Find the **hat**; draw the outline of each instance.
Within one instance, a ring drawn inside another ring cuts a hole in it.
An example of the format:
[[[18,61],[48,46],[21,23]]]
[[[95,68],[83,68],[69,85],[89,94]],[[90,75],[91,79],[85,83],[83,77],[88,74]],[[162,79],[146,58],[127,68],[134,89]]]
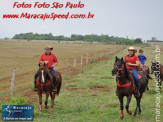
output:
[[[142,52],[144,52],[143,49],[139,49],[139,53]]]
[[[53,47],[49,46],[47,46],[43,49],[49,49],[53,50]]]
[[[134,48],[134,47],[130,47],[129,46],[128,51],[133,51],[135,54],[137,51],[138,50]]]

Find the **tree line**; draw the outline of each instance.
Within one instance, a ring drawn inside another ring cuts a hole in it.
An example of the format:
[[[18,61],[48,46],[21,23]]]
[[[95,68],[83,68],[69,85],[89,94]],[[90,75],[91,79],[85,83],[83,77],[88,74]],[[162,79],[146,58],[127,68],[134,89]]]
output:
[[[81,35],[73,34],[69,37],[66,37],[62,35],[58,36],[53,36],[52,33],[47,34],[29,33],[23,33],[19,34],[16,34],[13,38],[13,39],[26,40],[30,41],[31,40],[48,40],[65,41],[80,41],[93,42],[110,43],[125,44],[130,45],[142,43],[142,39],[141,38],[133,39],[124,38],[111,36],[107,35],[98,35],[94,34],[88,35]]]

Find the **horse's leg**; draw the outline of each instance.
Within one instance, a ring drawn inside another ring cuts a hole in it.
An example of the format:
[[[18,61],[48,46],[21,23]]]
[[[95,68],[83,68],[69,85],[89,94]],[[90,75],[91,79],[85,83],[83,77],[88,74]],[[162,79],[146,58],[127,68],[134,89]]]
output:
[[[55,94],[55,93],[52,93],[51,102],[51,108],[52,110],[54,106]]]
[[[139,107],[139,111],[138,114],[141,114],[141,109],[140,104],[142,96],[142,94],[141,92],[139,99],[139,105],[138,103]]]
[[[126,111],[127,113],[131,115],[133,113],[129,110],[129,106],[132,96],[133,95],[131,95],[127,96]]]
[[[48,109],[48,104],[47,106],[48,102],[49,92],[48,90],[46,93],[45,106],[45,108]]]
[[[42,112],[42,93],[40,92],[38,93],[39,97],[39,103],[40,107],[39,105],[40,109],[39,111]]]
[[[149,89],[148,85],[149,79],[147,79],[147,91],[149,91]]]
[[[137,113],[137,110],[139,106],[139,99],[140,98],[136,97],[136,103],[137,103],[135,111],[133,116],[136,117]]]
[[[123,96],[121,97],[119,97],[120,105],[120,111],[121,109],[120,117],[121,121],[124,117],[123,110]]]

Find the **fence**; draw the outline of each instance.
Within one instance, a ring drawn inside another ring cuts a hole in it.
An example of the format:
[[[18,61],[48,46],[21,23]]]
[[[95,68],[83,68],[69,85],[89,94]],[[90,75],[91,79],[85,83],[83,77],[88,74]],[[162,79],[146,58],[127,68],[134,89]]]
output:
[[[86,52],[80,55],[74,56],[75,57],[70,57],[58,58],[59,62],[59,64],[63,64],[61,66],[57,66],[57,67],[56,71],[57,70],[63,75],[67,75],[73,71],[79,70],[83,67],[86,66],[91,63],[96,62],[100,60],[104,60],[109,58],[112,55],[126,48],[126,46],[123,46],[117,49],[113,48],[115,49],[101,50],[99,50],[95,52],[91,53],[92,52]],[[16,69],[14,69],[13,72],[11,82],[11,90],[10,94],[12,98],[14,91],[14,82],[16,74]]]

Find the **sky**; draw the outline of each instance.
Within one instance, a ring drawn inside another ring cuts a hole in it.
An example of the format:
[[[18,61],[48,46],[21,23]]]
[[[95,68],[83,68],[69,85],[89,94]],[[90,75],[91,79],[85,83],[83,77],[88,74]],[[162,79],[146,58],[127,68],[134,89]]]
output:
[[[149,40],[153,37],[155,37],[159,40],[163,40],[163,0],[80,0],[86,6],[83,8],[76,8],[72,9],[68,8],[67,9],[63,8],[59,9],[45,8],[41,9],[35,8],[12,8],[13,5],[16,0],[4,0],[0,0],[0,38],[4,38],[7,37],[12,38],[16,34],[32,32],[35,33],[51,33],[55,36],[59,35],[70,36],[73,34],[79,34],[83,35],[90,34],[95,34],[99,35],[103,34],[107,34],[110,36],[126,37],[131,38],[141,38],[144,40]],[[35,13],[40,13],[40,14],[53,12],[58,14],[65,13],[69,12],[75,14],[86,14],[90,12],[95,15],[93,19],[66,19],[68,20],[62,19],[50,20],[44,20],[46,21],[35,19],[37,20],[31,19],[3,19],[3,14],[21,14],[22,12]],[[63,3],[70,2],[75,4],[79,2],[79,0],[17,0],[20,4],[22,2],[34,4],[36,1],[41,3],[45,2],[50,4],[54,2],[58,2]]]

